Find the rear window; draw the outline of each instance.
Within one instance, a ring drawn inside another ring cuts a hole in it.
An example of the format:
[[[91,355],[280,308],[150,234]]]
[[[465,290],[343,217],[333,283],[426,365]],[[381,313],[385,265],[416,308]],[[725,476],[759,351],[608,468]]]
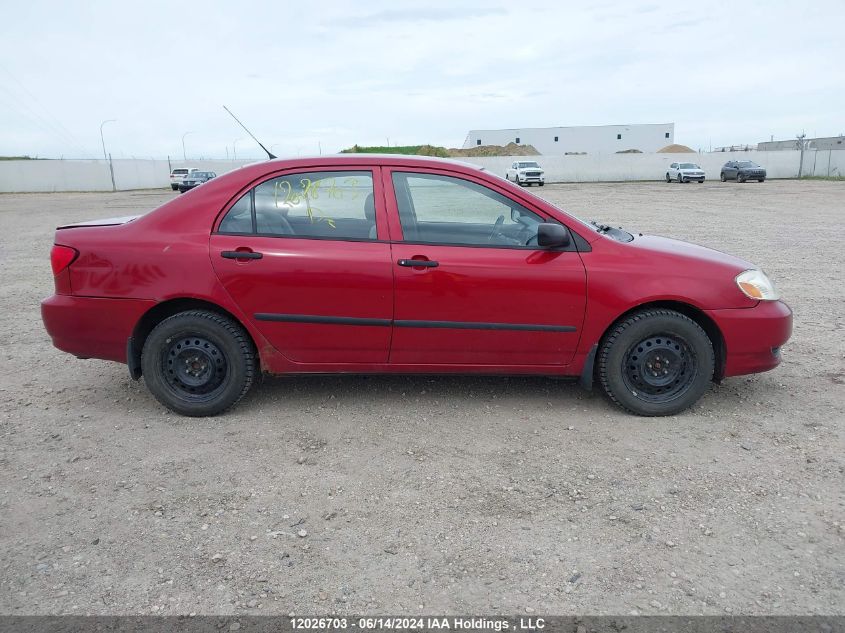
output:
[[[187,169],[174,169],[172,172],[173,175],[185,175],[189,173]]]

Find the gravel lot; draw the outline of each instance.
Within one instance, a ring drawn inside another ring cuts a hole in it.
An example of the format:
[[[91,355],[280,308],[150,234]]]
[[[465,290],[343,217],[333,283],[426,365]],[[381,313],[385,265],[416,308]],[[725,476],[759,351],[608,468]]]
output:
[[[693,410],[673,418],[643,419],[624,414],[599,395],[556,380],[535,378],[322,377],[264,380],[236,410],[215,419],[180,418],[163,409],[121,364],[76,359],[53,349],[40,321],[38,301],[53,291],[48,254],[57,223],[149,210],[177,194],[168,191],[115,193],[0,195],[0,344],[3,350],[0,371],[0,612],[8,614],[454,613],[845,614],[845,445],[845,312],[842,299],[845,183],[770,181],[763,184],[678,184],[650,183],[551,185],[531,190],[582,216],[702,243],[755,261],[773,277],[795,312],[795,331],[780,368],[760,376],[730,379],[710,391]]]

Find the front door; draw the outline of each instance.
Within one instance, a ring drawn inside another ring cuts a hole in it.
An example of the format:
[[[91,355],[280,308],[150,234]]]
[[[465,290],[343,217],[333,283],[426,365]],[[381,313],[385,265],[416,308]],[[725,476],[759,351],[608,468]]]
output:
[[[395,279],[395,311],[390,363],[400,365],[564,366],[569,363],[576,349],[584,317],[586,294],[585,268],[576,250],[549,251],[536,247],[537,224],[550,220],[468,176],[454,177],[431,170],[395,171],[386,179],[388,206],[391,221],[401,226],[401,241],[394,240],[392,261]]]
[[[378,231],[387,231],[382,209],[377,212],[376,200],[383,200],[381,184],[370,169],[343,169],[290,173],[265,181],[246,193],[228,210],[210,241],[210,255],[215,271],[228,292],[266,338],[287,358],[298,363],[387,363],[393,312],[393,273],[389,243],[377,241]]]

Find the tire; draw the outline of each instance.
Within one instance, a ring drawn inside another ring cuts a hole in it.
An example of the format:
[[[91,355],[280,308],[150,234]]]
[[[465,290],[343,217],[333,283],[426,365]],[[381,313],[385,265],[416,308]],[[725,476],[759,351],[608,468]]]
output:
[[[723,171],[720,175],[720,178],[721,182],[726,182],[727,180],[726,176],[724,172]]]
[[[178,190],[178,185],[171,185],[171,189],[174,191]]]
[[[758,179],[758,182],[761,183],[765,182],[766,179],[764,178],[760,179]]]
[[[702,184],[704,181],[704,179],[701,179],[697,181],[698,184]]]
[[[143,375],[148,389],[161,404],[179,414],[189,416],[212,416],[221,413],[241,400],[251,387],[258,368],[255,350],[248,335],[240,325],[219,314],[203,310],[194,310],[179,313],[163,320],[153,329],[144,343],[141,361]]]
[[[664,416],[679,413],[694,404],[709,387],[715,367],[715,356],[712,343],[702,328],[691,319],[675,311],[666,309],[650,309],[637,312],[612,326],[601,344],[597,358],[597,369],[599,381],[608,397],[623,409],[640,416]]]
[[[540,187],[544,186],[545,183],[541,181],[539,184]]]
[[[739,174],[738,173],[736,179],[737,183],[744,183],[745,181],[745,179]]]
[[[678,184],[683,183],[683,179],[681,174],[679,173],[677,177],[677,182],[680,183]]]
[[[670,183],[671,182],[671,178],[668,172],[667,172],[665,177],[666,183]]]

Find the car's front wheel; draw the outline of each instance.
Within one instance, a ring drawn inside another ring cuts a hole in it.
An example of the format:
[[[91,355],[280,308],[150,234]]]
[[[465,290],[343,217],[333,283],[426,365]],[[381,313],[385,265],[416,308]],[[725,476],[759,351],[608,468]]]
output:
[[[160,403],[180,414],[190,416],[209,416],[218,414],[237,403],[248,392],[258,368],[255,351],[248,335],[241,326],[225,316],[205,310],[193,310],[179,313],[161,321],[151,332],[144,343],[141,362],[146,385]]]
[[[677,176],[677,181],[678,183],[682,183],[683,181],[682,175],[679,173]]]
[[[727,178],[724,172],[723,172],[720,174],[720,178],[721,182],[726,182]]]
[[[737,174],[737,175],[736,179],[738,183],[744,183],[746,179],[741,174]]]
[[[665,176],[665,179],[666,183],[670,183],[671,182],[671,178],[669,173],[667,172]]]
[[[597,364],[598,378],[605,392],[616,404],[633,413],[645,416],[660,416],[671,415],[684,410],[696,402],[708,388],[714,372],[715,356],[712,343],[706,333],[695,321],[675,311],[666,309],[652,309],[637,312],[614,325],[603,341],[598,351]]]

